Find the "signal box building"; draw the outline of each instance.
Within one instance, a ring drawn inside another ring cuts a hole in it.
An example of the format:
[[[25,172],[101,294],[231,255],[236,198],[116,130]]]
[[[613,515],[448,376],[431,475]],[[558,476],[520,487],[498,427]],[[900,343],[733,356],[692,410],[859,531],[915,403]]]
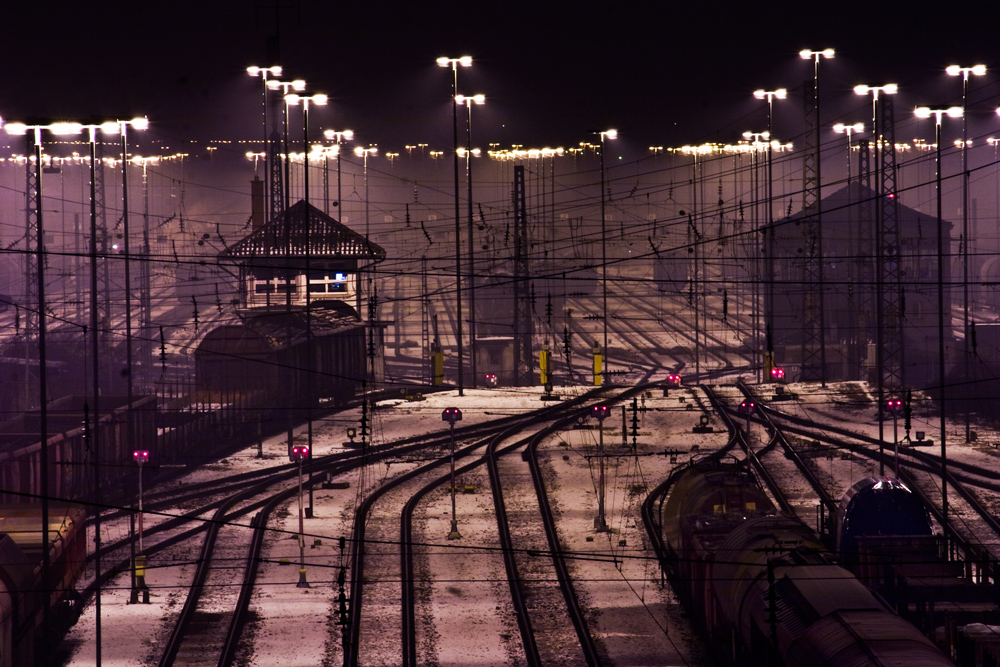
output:
[[[351,304],[360,314],[363,289],[357,289],[364,266],[385,260],[386,250],[309,204],[301,200],[218,255],[220,261],[237,264],[239,268],[239,298],[243,308],[284,308],[290,302],[292,306],[305,307],[307,283],[310,301],[335,300]]]
[[[885,262],[897,262],[900,277],[897,284],[879,284],[875,251],[877,247],[876,192],[855,182],[821,200],[822,283],[826,377],[830,380],[876,380],[877,290],[898,290],[902,339],[902,381],[904,386],[926,386],[936,380],[938,364],[938,241],[937,218],[920,213],[897,202],[898,248],[886,248]],[[812,304],[805,264],[810,253],[805,226],[808,214],[802,212],[775,222],[773,292],[764,288],[765,301],[772,292],[774,301],[772,332],[776,365],[784,367],[792,379],[799,374],[794,371],[801,366],[810,318],[818,316],[818,304]],[[954,349],[951,310],[957,288],[951,288],[951,257],[944,262],[944,301],[946,349]],[[952,222],[943,221],[943,244],[950,255]],[[895,315],[884,311],[883,321]]]

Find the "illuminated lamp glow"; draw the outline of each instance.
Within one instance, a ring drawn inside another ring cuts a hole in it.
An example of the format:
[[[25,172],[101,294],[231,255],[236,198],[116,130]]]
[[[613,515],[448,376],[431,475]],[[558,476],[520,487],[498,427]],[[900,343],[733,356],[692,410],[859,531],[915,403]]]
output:
[[[925,119],[931,117],[931,109],[928,107],[917,107],[914,111],[915,116],[918,118]]]
[[[16,135],[25,135],[27,132],[27,125],[23,123],[17,122],[12,122],[10,123],[6,123],[4,127],[5,131],[9,134]],[[997,111],[1000,113],[1000,110]]]
[[[949,117],[962,117],[964,112],[962,107],[955,106],[948,108],[946,112]]]
[[[616,129],[610,129],[602,133],[605,138],[614,140],[617,139],[618,133]]]
[[[472,56],[463,56],[458,59],[459,64],[464,67],[468,67],[472,65]]]

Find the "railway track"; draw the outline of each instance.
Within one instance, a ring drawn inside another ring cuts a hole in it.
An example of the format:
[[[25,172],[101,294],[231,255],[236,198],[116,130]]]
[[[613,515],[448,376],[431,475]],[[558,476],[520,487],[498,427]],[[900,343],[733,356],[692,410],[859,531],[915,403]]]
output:
[[[367,562],[373,556],[386,563],[397,560],[403,589],[400,598],[411,603],[416,600],[415,583],[413,514],[419,501],[448,479],[448,475],[440,476],[432,474],[451,460],[450,453],[411,470],[384,484],[366,498],[357,510],[352,538],[352,569],[350,620],[350,640],[345,647],[347,664],[360,664],[364,641],[371,644],[371,650],[382,650],[383,645],[402,646],[402,664],[417,664],[415,605],[405,603],[399,621],[399,630],[393,630],[395,623],[386,621],[387,613],[380,614],[382,621],[376,627],[377,637],[362,628],[365,623],[371,623],[371,613],[364,613],[365,599],[385,597],[391,600],[394,595],[380,596],[365,590]],[[457,467],[456,474],[466,473],[483,464],[495,454],[499,443],[533,424],[550,420],[553,416],[589,400],[595,392],[536,412],[498,427],[494,435],[456,449],[456,461],[470,460]],[[378,502],[401,489],[407,499],[398,513],[390,512],[384,516],[400,516],[399,533],[400,541],[395,550],[387,526],[374,528],[383,539],[373,538],[370,518]],[[503,447],[499,455],[519,447],[520,442]],[[411,483],[416,480],[418,484],[414,489]],[[496,507],[503,508],[502,501]]]

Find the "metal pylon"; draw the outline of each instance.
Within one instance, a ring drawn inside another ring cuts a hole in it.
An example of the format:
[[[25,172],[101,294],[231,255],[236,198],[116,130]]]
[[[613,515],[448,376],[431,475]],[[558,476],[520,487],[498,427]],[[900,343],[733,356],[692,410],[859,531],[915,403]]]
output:
[[[880,153],[882,183],[880,191],[881,213],[881,235],[879,246],[882,257],[882,290],[879,296],[882,300],[883,318],[883,385],[887,395],[899,397],[903,386],[904,351],[902,326],[904,317],[900,261],[900,239],[898,219],[897,180],[894,132],[893,96],[885,95],[879,103],[882,144]]]
[[[805,217],[802,226],[806,253],[803,266],[804,310],[805,315],[801,375],[806,382],[825,379],[823,366],[824,350],[821,237],[820,160],[816,129],[818,125],[818,108],[817,88],[812,80],[804,83],[805,116],[808,126],[803,136],[804,149],[803,158],[803,206]]]
[[[278,215],[284,211],[284,196],[282,176],[281,141],[281,134],[275,129],[271,134],[269,143],[268,168],[269,172],[268,176],[270,201],[270,209],[271,219],[275,219]]]
[[[431,358],[431,342],[430,331],[431,311],[428,287],[427,256],[422,256],[421,261],[421,270],[420,274],[421,284],[421,342],[422,364],[424,375],[424,381],[428,384],[432,384],[434,379]]]
[[[38,274],[33,252],[43,240],[38,237],[38,210],[40,193],[32,158],[35,150],[33,133],[29,132],[25,134],[26,142],[26,177],[25,200],[25,251],[23,255],[24,297],[25,330],[26,341],[34,338],[38,333],[40,306],[38,302]]]
[[[877,191],[872,181],[871,164],[871,143],[863,141],[858,144],[858,179],[860,195],[857,204],[857,250],[854,256],[858,313],[857,343],[863,355],[867,355],[869,345],[875,340],[875,268],[874,213],[875,203],[870,193]]]

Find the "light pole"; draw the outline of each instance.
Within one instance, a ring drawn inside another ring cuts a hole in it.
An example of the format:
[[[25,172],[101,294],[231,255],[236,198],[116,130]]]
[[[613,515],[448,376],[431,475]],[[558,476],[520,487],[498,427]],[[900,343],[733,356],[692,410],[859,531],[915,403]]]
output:
[[[305,370],[307,378],[307,440],[309,452],[313,447],[313,408],[315,399],[314,382],[314,367],[318,365],[313,345],[311,322],[311,220],[309,198],[309,108],[311,103],[320,106],[326,106],[328,99],[326,94],[302,95],[294,94],[285,95],[287,105],[296,106],[301,103],[303,108],[304,212],[305,248],[305,282],[306,318],[306,357],[308,361]],[[308,519],[313,517],[313,496],[312,469],[310,472]]]
[[[605,468],[603,434],[603,421],[610,413],[609,405],[603,404],[592,406],[592,413],[599,423],[599,446],[598,451],[599,469],[598,492],[598,514],[594,521],[594,527],[596,532],[608,532],[609,530],[606,520],[605,511]]]
[[[465,56],[458,58],[439,57],[436,62],[439,67],[450,67],[452,71],[453,127],[454,171],[456,256],[456,314],[457,336],[457,380],[459,396],[464,396],[463,361],[463,332],[461,290],[461,255],[459,185],[458,133],[457,72],[459,66],[468,67],[472,64],[472,56]]]
[[[267,87],[272,90],[281,90],[284,99],[283,112],[283,126],[284,186],[283,190],[284,198],[284,205],[286,212],[290,205],[290,170],[289,139],[289,102],[288,97],[291,91],[301,92],[305,90],[307,83],[303,80],[281,81],[272,79],[266,82]]]
[[[878,103],[880,94],[892,95],[898,92],[898,84],[887,84],[880,86],[873,86],[862,84],[853,89],[855,94],[862,95],[872,94],[873,104],[873,139],[875,154],[876,173],[875,184],[876,195],[875,200],[876,208],[875,227],[876,283],[875,295],[876,311],[876,358],[878,414],[880,453],[880,475],[884,475],[884,465],[882,456],[884,452],[884,408],[885,404],[883,330],[883,280],[884,252],[882,246],[883,212],[882,189],[883,185],[881,152],[883,148],[879,122],[879,107]]]
[[[955,118],[964,116],[964,110],[960,107],[941,108],[917,107],[914,113],[919,118],[925,119],[934,116],[935,122],[936,157],[936,186],[938,262],[938,303],[939,317],[938,321],[939,353],[938,367],[939,377],[939,397],[942,504],[943,525],[947,537],[948,523],[946,437],[945,378],[945,323],[944,278],[946,255],[944,244],[942,209],[942,160],[941,137],[942,119],[944,115]],[[950,322],[950,308],[947,315]]]
[[[605,139],[617,140],[617,130],[610,129],[605,131],[597,131],[591,132],[600,136],[600,175],[601,195],[600,199],[601,221],[602,275],[603,329],[603,367],[601,371],[601,384],[604,385],[604,376],[609,374],[608,322],[608,304],[607,281],[608,266],[606,248],[606,201],[605,170]]]
[[[23,123],[6,123],[5,128],[10,135],[26,135],[29,130],[33,132],[34,172],[36,203],[36,229],[37,237],[35,257],[37,265],[38,314],[39,408],[40,438],[39,465],[39,489],[42,507],[41,535],[42,561],[40,590],[45,591],[49,590],[51,573],[49,553],[49,526],[48,456],[47,447],[48,435],[46,354],[45,257],[42,194],[42,131],[46,130],[55,135],[70,135],[82,133],[82,124],[61,122],[44,125],[27,125]],[[44,595],[43,620],[44,627],[49,627],[50,611],[49,596]],[[46,646],[41,649],[42,664],[47,660],[48,651]]]
[[[374,144],[369,144],[367,149],[360,146],[354,146],[354,154],[364,159],[365,191],[365,243],[371,242],[371,221],[368,214],[368,156],[378,154],[378,147]],[[361,310],[361,271],[358,271],[357,279],[358,283],[356,287],[358,311],[360,316]],[[372,356],[369,371],[371,374],[371,379],[374,383],[375,377],[375,360]],[[368,312],[369,325],[375,327],[373,312],[370,308]],[[369,294],[369,300],[372,294]]]
[[[328,129],[324,131],[324,136],[329,140],[335,140],[337,148],[337,199],[334,205],[340,212],[337,219],[342,219],[343,213],[342,208],[341,181],[341,162],[342,146],[343,142],[353,140],[355,133],[351,130],[337,131]]]
[[[476,278],[474,261],[475,255],[473,238],[473,210],[472,173],[471,169],[473,152],[472,147],[472,105],[485,105],[485,95],[479,94],[473,96],[455,95],[455,105],[466,105],[468,113],[466,159],[467,186],[468,222],[469,302],[470,336],[470,360],[472,384],[473,388],[477,387],[478,378],[476,352],[476,325],[475,282]]]
[[[367,149],[360,146],[355,147],[354,152],[356,156],[363,158],[363,167],[365,194],[365,233],[366,241],[370,241],[369,197],[367,171],[367,166],[368,156],[377,154],[378,150],[377,145],[371,143]]]
[[[839,134],[846,134],[848,151],[847,153],[848,177],[848,186],[850,186],[852,178],[851,149],[852,151],[852,133],[859,133],[864,131],[864,124],[859,122],[852,125],[846,125],[842,123],[835,124],[832,129]]]
[[[310,588],[306,575],[306,570],[304,558],[304,533],[303,510],[303,465],[306,460],[310,459],[311,455],[311,449],[307,446],[297,445],[292,447],[289,455],[290,461],[298,463],[298,511],[299,543],[300,559],[299,578],[296,588]]]
[[[751,142],[751,152],[752,165],[751,180],[754,194],[753,219],[756,243],[760,243],[759,194],[760,166],[759,153],[762,147],[770,144],[770,131],[758,132],[746,131],[742,133],[744,139]],[[753,359],[756,379],[759,383],[764,381],[762,356],[760,352],[761,339],[760,312],[760,302],[761,292],[760,287],[762,272],[760,247],[752,248],[755,252],[756,276],[752,283],[752,289],[754,296],[754,305],[752,312],[754,335]]]
[[[774,309],[774,247],[773,190],[773,140],[768,143],[767,158],[767,201],[768,227],[766,237],[766,310],[765,335],[767,351],[765,358],[765,378],[774,365],[773,343]],[[756,90],[753,94],[756,99],[767,101],[768,129],[769,136],[773,136],[773,100],[787,98],[787,90],[783,88],[771,91],[760,89]]]
[[[455,423],[462,419],[462,414],[460,409],[456,408],[446,408],[442,414],[442,420],[450,424],[451,444],[451,470],[450,474],[451,480],[451,527],[447,540],[460,539],[461,535],[457,529],[456,506],[455,458]]]
[[[971,241],[969,233],[968,214],[969,203],[968,134],[967,114],[968,110],[968,88],[970,75],[981,76],[986,74],[986,66],[981,64],[970,67],[950,66],[946,68],[946,73],[951,76],[961,75],[963,79],[962,103],[963,119],[961,152],[962,158],[962,203],[963,273],[963,325],[964,379],[968,383],[970,372],[970,324],[969,301],[969,264],[968,257],[970,253]],[[970,411],[967,405],[965,411],[965,441],[970,443]]]
[[[815,51],[807,49],[800,51],[799,55],[803,60],[813,59],[814,71],[813,96],[815,107],[814,165],[816,181],[816,199],[815,203],[816,219],[816,276],[818,285],[813,295],[818,302],[820,351],[820,372],[821,386],[826,387],[826,337],[824,295],[825,288],[823,274],[823,254],[822,205],[821,150],[821,117],[819,75],[819,63],[822,58],[832,59],[835,54],[834,49],[829,48],[821,51]]]
[[[280,76],[282,73],[282,66],[275,66],[263,68],[256,66],[251,66],[247,68],[247,73],[251,76],[261,76],[263,85],[263,102],[262,113],[264,136],[264,143],[265,181],[269,181],[270,172],[268,168],[269,162],[269,141],[267,127],[268,91],[269,90],[268,81],[268,76]],[[273,208],[269,208],[266,217],[269,221],[274,214]],[[268,197],[268,206],[271,206],[270,197]]]

